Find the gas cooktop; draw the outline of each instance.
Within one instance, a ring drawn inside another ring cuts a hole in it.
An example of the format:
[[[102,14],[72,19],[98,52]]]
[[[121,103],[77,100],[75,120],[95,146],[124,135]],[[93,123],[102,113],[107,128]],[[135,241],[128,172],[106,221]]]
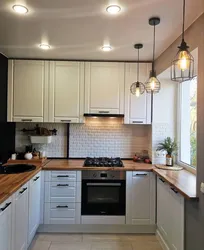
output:
[[[85,159],[84,166],[85,167],[123,167],[123,163],[121,159],[121,158],[117,157],[119,158],[112,158],[104,157],[94,158],[88,157]]]

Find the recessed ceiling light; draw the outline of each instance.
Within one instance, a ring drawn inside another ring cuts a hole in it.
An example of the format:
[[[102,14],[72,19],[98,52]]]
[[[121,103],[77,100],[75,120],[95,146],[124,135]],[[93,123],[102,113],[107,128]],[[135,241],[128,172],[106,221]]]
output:
[[[39,47],[44,50],[47,50],[51,48],[52,47],[48,44],[40,44]]]
[[[20,14],[25,14],[29,11],[28,10],[25,6],[21,5],[14,5],[13,8],[14,11]]]
[[[117,5],[111,5],[107,7],[106,10],[107,12],[114,15],[114,14],[118,14],[121,10],[121,7]]]
[[[101,47],[102,50],[106,52],[113,50],[111,49],[113,48],[109,45],[105,45]]]

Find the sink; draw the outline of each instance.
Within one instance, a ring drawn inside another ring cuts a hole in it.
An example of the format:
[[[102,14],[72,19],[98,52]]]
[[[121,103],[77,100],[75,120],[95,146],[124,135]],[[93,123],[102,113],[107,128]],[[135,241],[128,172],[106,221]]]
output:
[[[28,164],[10,164],[12,165],[2,166],[0,168],[0,174],[16,174],[21,173],[28,172],[32,171],[36,169],[36,166]]]

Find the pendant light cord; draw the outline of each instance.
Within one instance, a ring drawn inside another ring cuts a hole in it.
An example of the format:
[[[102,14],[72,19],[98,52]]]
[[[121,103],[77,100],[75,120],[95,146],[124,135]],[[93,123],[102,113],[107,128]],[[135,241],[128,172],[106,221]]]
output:
[[[137,70],[137,83],[139,80],[139,48],[138,50],[138,57]]]
[[[154,30],[153,37],[154,37],[153,40],[154,38],[153,45],[153,57],[152,68],[152,72],[154,72],[154,68],[155,58],[155,46],[156,32],[156,27],[155,26],[156,26],[154,23]]]
[[[183,19],[182,32],[182,41],[184,41],[184,37],[185,27],[185,10],[186,0],[183,0]]]

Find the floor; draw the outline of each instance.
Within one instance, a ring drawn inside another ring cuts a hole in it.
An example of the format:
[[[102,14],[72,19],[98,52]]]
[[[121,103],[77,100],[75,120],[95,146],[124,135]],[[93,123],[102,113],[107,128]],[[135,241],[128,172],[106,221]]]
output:
[[[150,235],[118,234],[37,234],[31,245],[30,250],[162,250],[162,249],[155,235]]]

